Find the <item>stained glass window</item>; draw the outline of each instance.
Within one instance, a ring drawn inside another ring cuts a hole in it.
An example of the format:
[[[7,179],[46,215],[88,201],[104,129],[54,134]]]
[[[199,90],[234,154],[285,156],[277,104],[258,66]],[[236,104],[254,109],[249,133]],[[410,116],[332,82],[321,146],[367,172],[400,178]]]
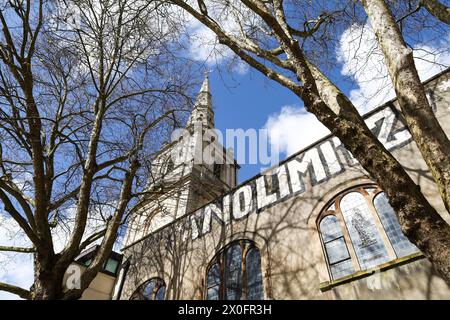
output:
[[[374,206],[379,216],[384,228],[398,258],[403,257],[409,255],[418,251],[417,247],[412,244],[404,235],[401,230],[401,228],[395,213],[393,209],[390,205],[384,193],[379,193],[374,199]]]
[[[386,249],[385,245],[377,228],[373,217],[371,213],[366,200],[362,194],[358,192],[351,192],[344,196],[339,204],[354,248],[362,269],[370,268],[388,261],[390,259]]]
[[[320,220],[319,227],[327,262],[332,279],[337,279],[353,273],[358,270],[364,270],[377,266],[395,258],[394,254],[388,255],[392,250],[387,248],[392,248],[398,259],[419,251],[403,234],[393,208],[389,204],[385,194],[376,187],[369,186],[367,187],[358,187],[348,192],[341,197],[337,196],[331,204],[324,210],[328,214]],[[329,214],[330,210],[334,211],[332,215]],[[349,251],[349,246],[355,250]],[[360,266],[356,271],[355,266]],[[384,230],[386,236],[382,236]],[[345,239],[350,240],[348,244]],[[350,252],[354,252],[353,257]]]
[[[130,300],[164,300],[165,296],[165,285],[163,280],[159,278],[152,278],[141,285],[135,292],[131,297]]]
[[[260,251],[256,248],[252,242],[246,240],[242,240],[234,243],[223,250],[214,258],[212,266],[208,270],[206,282],[206,299],[211,300],[216,300],[220,299],[229,300],[260,300],[264,299],[263,282]]]
[[[89,259],[84,262],[84,263],[86,267],[89,267],[92,262],[92,259]]]
[[[262,283],[261,262],[260,253],[257,248],[253,248],[248,251],[246,258],[247,287],[247,296],[248,300],[263,300],[263,287]]]
[[[235,244],[228,248],[225,257],[225,280],[226,300],[240,300],[242,293],[242,252],[241,248],[239,244]]]

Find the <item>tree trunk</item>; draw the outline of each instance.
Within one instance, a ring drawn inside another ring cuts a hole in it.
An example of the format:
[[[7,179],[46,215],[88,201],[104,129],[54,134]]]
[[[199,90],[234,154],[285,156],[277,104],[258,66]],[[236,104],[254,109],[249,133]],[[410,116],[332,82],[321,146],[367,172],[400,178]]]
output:
[[[421,192],[420,188],[412,179],[401,165],[372,133],[354,106],[342,92],[319,70],[306,60],[299,59],[300,63],[307,65],[308,70],[304,72],[303,79],[304,83],[315,83],[305,86],[310,90],[305,90],[301,97],[308,109],[328,128],[340,139],[343,144],[376,181],[387,195],[389,202],[396,213],[403,232],[411,242],[417,246],[433,265],[435,269],[450,286],[450,227],[431,205]]]
[[[435,116],[426,96],[425,90],[419,78],[414,62],[412,50],[407,47],[392,14],[384,0],[361,0],[372,25],[384,55],[391,79],[394,85],[399,104],[409,129],[436,182],[447,211],[450,212],[450,142]]]
[[[33,300],[56,300],[58,295],[57,293],[57,289],[55,287],[55,282],[52,277],[47,276],[43,277],[41,275],[41,279],[37,280],[33,285],[33,295],[32,293]]]
[[[338,96],[337,100],[342,108],[339,118],[324,110],[329,109],[320,103],[314,103],[314,96],[306,92],[302,98],[306,105],[312,106],[311,111],[317,116],[319,120],[331,130],[369,173],[388,196],[389,202],[397,214],[403,232],[411,242],[415,244],[432,263],[435,269],[450,286],[450,227],[430,204],[421,192],[419,188],[398,162],[373,135],[357,113],[350,101],[344,96]]]
[[[45,258],[39,257],[39,254],[35,254],[34,259],[34,266],[35,280],[31,291],[33,300],[52,300],[61,299],[63,292],[63,279],[65,270],[55,270],[54,263]]]

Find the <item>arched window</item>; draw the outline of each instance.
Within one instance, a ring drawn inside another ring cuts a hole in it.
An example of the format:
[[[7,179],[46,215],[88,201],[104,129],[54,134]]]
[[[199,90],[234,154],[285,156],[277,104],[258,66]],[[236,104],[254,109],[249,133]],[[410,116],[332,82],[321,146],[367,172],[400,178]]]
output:
[[[141,286],[138,287],[138,288],[133,294],[129,300],[165,300],[165,284],[163,280],[159,278],[153,278],[143,283]]]
[[[412,244],[404,235],[401,230],[401,228],[395,213],[393,209],[388,202],[388,201],[383,191],[376,195],[373,201],[374,206],[378,214],[391,243],[395,252],[398,257],[403,257],[411,254],[418,251],[417,247]]]
[[[402,233],[394,211],[388,202],[384,194],[379,188],[372,186],[354,188],[341,195],[337,196],[328,206],[322,215],[318,225],[331,278],[336,279],[349,275],[357,271],[371,268],[397,258],[403,257],[418,251]]]
[[[251,242],[246,240],[243,240],[233,243],[220,252],[212,261],[208,270],[206,280],[206,299],[211,300],[216,300],[220,299],[227,300],[260,300],[264,299],[263,284],[261,269],[261,258],[259,249]]]

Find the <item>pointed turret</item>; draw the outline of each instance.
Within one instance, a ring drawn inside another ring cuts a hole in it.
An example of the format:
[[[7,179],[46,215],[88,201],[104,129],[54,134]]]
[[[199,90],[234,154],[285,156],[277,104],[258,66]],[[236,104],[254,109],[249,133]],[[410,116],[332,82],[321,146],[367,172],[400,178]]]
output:
[[[205,74],[205,78],[202,84],[200,91],[200,93],[209,93],[210,95],[210,92],[209,77],[207,73]]]
[[[188,121],[187,126],[189,128],[193,128],[196,123],[202,123],[204,129],[210,129],[214,128],[214,114],[212,106],[212,102],[208,74],[206,74],[200,90],[196,100],[195,104]]]

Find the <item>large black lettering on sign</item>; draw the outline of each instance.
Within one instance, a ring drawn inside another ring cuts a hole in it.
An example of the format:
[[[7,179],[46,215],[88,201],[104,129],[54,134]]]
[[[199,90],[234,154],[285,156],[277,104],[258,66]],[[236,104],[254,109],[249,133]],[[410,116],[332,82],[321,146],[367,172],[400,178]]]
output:
[[[359,164],[345,148],[337,137],[331,137],[303,151],[285,161],[278,166],[269,170],[263,175],[257,177],[253,180],[239,187],[216,202],[209,204],[193,213],[189,218],[192,240],[211,231],[211,224],[213,220],[223,224],[229,223],[231,219],[236,220],[246,219],[252,212],[257,212],[295,195],[305,192],[308,185],[313,187],[343,173],[347,167]],[[408,144],[411,140],[411,135],[400,118],[394,107],[388,105],[367,116],[365,122],[382,144],[390,151]],[[369,236],[363,234],[359,236],[369,242]],[[355,220],[355,230],[359,231],[357,220]]]

